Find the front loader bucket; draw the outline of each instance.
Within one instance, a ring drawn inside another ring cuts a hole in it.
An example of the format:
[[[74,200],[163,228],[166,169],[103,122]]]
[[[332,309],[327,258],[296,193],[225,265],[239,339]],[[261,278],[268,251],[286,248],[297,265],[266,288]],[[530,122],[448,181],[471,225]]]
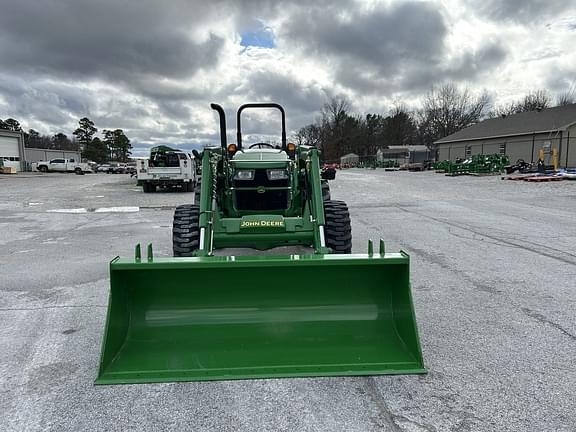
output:
[[[111,291],[99,373],[96,383],[103,384],[288,377],[425,373],[420,349],[409,284],[409,257],[404,253],[379,255],[333,255],[169,258],[129,261],[116,258],[111,264]]]

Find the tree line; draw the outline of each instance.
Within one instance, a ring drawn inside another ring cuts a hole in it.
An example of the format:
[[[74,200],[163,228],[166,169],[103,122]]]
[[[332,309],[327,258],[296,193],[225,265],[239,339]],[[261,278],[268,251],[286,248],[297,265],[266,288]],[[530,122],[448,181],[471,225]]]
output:
[[[72,139],[63,133],[58,133],[54,135],[42,135],[32,128],[24,132],[18,120],[11,118],[4,120],[0,119],[0,129],[23,132],[24,137],[25,147],[30,148],[51,149],[69,151],[77,151],[81,152],[83,158],[89,160],[99,163],[105,163],[110,161],[127,162],[131,154],[132,146],[129,139],[125,134],[122,129],[104,129],[102,132],[102,139],[94,135],[99,131],[88,117],[84,117],[79,120],[79,125],[72,133]]]
[[[387,148],[392,145],[424,145],[435,152],[434,142],[487,118],[502,117],[522,112],[546,109],[550,107],[567,105],[576,102],[571,92],[560,95],[555,102],[547,90],[532,91],[518,100],[508,104],[493,107],[487,91],[475,96],[468,88],[461,89],[451,82],[443,85],[432,87],[425,96],[419,108],[411,110],[403,103],[396,103],[387,115],[373,113],[362,115],[352,113],[349,102],[344,98],[333,98],[323,106],[320,115],[315,122],[300,129],[294,137],[299,144],[313,145],[321,149],[325,161],[336,161],[342,156],[349,153],[355,153],[362,157],[373,157],[379,149]]]

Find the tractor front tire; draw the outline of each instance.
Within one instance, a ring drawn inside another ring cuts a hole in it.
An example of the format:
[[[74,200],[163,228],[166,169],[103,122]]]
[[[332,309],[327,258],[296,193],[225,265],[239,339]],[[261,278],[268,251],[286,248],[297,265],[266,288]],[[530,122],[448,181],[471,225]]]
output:
[[[174,257],[188,257],[193,256],[194,252],[199,249],[200,243],[199,214],[199,205],[179,205],[175,210],[173,222],[173,253]]]
[[[348,208],[345,202],[333,200],[324,200],[325,222],[325,238],[326,246],[332,249],[336,254],[346,254],[351,253],[352,243],[351,226],[351,222]]]
[[[330,188],[328,182],[326,181],[321,184],[322,196],[324,202],[330,200],[331,198]]]
[[[200,201],[201,191],[201,184],[198,182],[197,182],[194,189],[194,203],[199,205]]]

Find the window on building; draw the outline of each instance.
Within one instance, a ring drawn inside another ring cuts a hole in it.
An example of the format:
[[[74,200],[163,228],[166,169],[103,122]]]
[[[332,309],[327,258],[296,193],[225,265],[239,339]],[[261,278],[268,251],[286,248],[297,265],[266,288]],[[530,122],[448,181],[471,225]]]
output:
[[[499,148],[499,152],[501,155],[505,155],[506,153],[506,143],[502,143]]]
[[[472,153],[472,151],[471,146],[466,146],[465,149],[465,155],[466,157],[470,157]]]

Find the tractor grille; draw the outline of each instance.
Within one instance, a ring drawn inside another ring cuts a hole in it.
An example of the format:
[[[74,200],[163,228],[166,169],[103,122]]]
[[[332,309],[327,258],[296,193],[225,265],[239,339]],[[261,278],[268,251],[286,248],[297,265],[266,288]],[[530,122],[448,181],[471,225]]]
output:
[[[235,190],[236,209],[241,210],[252,210],[256,211],[277,210],[283,210],[289,208],[290,204],[289,199],[289,190],[265,190],[262,194],[255,190]],[[254,179],[248,181],[234,180],[232,185],[236,188],[251,188],[262,187],[266,188],[273,187],[289,187],[289,180],[276,180],[272,181],[267,178],[266,170],[256,170]]]

